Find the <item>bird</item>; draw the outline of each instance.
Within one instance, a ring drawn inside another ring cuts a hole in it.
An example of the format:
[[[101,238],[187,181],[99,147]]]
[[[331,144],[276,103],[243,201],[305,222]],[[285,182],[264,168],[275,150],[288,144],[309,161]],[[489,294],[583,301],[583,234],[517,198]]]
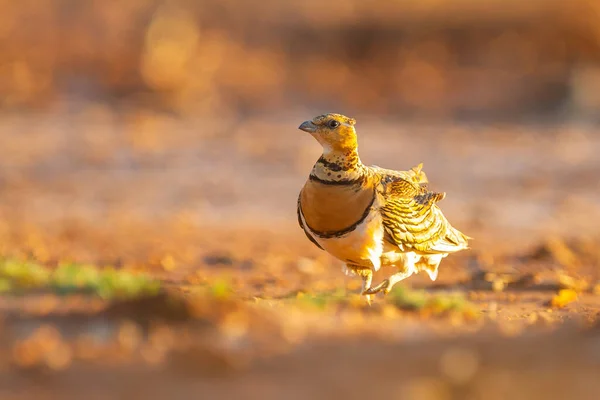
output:
[[[428,189],[429,182],[422,163],[405,171],[399,171],[364,165],[359,157],[355,119],[336,113],[326,113],[304,122],[297,128],[315,137],[322,147],[322,154],[316,162],[298,196],[297,207],[298,222],[309,240],[315,245],[343,263],[346,274],[361,276],[362,282],[361,294],[371,303],[371,296],[379,293],[388,294],[397,283],[421,271],[425,271],[433,282],[437,279],[439,263],[449,254],[468,249],[468,242],[471,238],[452,226],[443,214],[437,203],[445,198],[445,192],[433,192]],[[373,273],[383,267],[391,267],[393,274],[373,287]]]

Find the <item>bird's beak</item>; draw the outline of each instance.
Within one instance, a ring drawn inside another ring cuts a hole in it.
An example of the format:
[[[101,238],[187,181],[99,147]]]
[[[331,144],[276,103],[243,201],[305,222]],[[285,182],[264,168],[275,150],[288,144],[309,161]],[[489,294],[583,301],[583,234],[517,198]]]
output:
[[[305,121],[300,125],[298,129],[309,133],[313,133],[315,132],[317,127],[316,126],[312,121]]]

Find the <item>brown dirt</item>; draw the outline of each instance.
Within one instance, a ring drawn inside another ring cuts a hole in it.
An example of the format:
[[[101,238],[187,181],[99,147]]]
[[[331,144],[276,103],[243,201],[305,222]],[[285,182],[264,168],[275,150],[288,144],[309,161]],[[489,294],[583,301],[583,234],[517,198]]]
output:
[[[393,120],[372,120],[357,114],[362,160],[388,168],[405,169],[422,162],[433,187],[448,193],[441,206],[452,223],[474,238],[472,249],[445,259],[437,283],[422,276],[412,277],[406,284],[432,293],[463,292],[475,305],[475,313],[440,315],[400,310],[381,297],[370,308],[356,298],[358,280],[343,275],[339,264],[309,243],[295,223],[296,195],[319,153],[318,145],[295,127],[310,115],[300,112],[282,119],[186,120],[142,112],[118,116],[99,106],[73,114],[18,116],[2,119],[0,146],[7,150],[0,162],[0,249],[3,256],[30,257],[52,266],[61,260],[75,260],[145,272],[164,280],[166,295],[120,304],[82,296],[59,297],[42,293],[0,299],[0,394],[2,398],[183,398],[201,396],[223,398],[357,398],[389,396],[410,399],[594,399],[598,397],[600,295],[598,291],[600,256],[598,249],[600,138],[591,127],[569,125],[554,127],[528,126],[409,125]],[[346,289],[349,303],[315,308],[296,300],[297,293],[326,293]],[[235,293],[222,299],[204,294],[202,287],[226,280]],[[578,299],[561,307],[551,306],[552,298],[564,287],[578,292]]]

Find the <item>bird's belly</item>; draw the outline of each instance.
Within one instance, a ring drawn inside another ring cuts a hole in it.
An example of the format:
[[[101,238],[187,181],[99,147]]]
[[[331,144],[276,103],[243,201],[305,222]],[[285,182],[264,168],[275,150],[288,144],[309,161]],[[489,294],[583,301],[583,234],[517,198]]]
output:
[[[330,254],[338,259],[348,263],[369,267],[373,267],[376,271],[381,266],[380,261],[383,250],[383,228],[381,215],[376,212],[371,212],[362,223],[357,226],[354,230],[340,237],[326,238],[315,237],[315,238],[323,248]]]

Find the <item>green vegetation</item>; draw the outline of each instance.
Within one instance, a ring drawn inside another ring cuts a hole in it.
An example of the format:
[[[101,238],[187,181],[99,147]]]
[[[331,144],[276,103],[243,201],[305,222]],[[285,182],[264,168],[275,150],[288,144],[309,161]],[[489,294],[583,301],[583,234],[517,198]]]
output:
[[[220,300],[225,300],[230,298],[234,294],[233,290],[229,281],[225,279],[219,279],[214,282],[206,287],[207,290],[211,297]]]
[[[89,265],[73,263],[64,263],[53,269],[34,262],[12,259],[0,259],[0,292],[18,294],[33,290],[49,290],[58,294],[85,293],[96,295],[106,299],[117,298],[128,298],[156,294],[160,289],[160,282],[141,274],[135,274],[131,272],[116,270],[110,267],[100,268]]]
[[[456,293],[432,294],[422,290],[412,290],[402,286],[396,286],[388,295],[389,301],[400,309],[413,310],[424,310],[431,311],[435,313],[453,312],[454,311],[459,312],[468,311],[472,306],[462,293]]]
[[[415,290],[402,286],[397,286],[386,296],[377,295],[372,301],[373,308],[384,303],[395,305],[398,309],[435,314],[443,314],[448,312],[469,313],[475,313],[475,307],[465,297],[462,293],[433,293],[422,290]],[[300,291],[278,299],[288,304],[293,304],[304,307],[322,310],[334,306],[346,306],[370,309],[365,297],[353,292],[348,292],[342,288],[334,291],[320,292],[315,293]]]
[[[319,309],[323,309],[327,306],[333,304],[338,304],[347,302],[349,294],[343,289],[339,289],[333,292],[311,293],[299,292],[296,296],[298,303],[302,306],[315,307]]]
[[[119,270],[109,267],[101,268],[87,264],[63,263],[55,268],[50,268],[30,260],[0,259],[0,293],[23,294],[33,291],[49,291],[61,295],[73,293],[82,293],[99,296],[106,299],[121,298],[130,298],[158,293],[161,287],[160,282],[145,275]],[[461,293],[432,294],[422,290],[413,290],[403,286],[396,286],[386,297],[386,301],[401,309],[439,314],[447,312],[465,312],[472,307]],[[343,288],[334,291],[317,293],[300,292],[281,300],[289,300],[298,305],[322,310],[335,305],[367,305],[363,297],[354,296]],[[197,288],[198,291],[208,294],[211,298],[222,300],[230,299],[234,293],[229,281],[223,278]]]

